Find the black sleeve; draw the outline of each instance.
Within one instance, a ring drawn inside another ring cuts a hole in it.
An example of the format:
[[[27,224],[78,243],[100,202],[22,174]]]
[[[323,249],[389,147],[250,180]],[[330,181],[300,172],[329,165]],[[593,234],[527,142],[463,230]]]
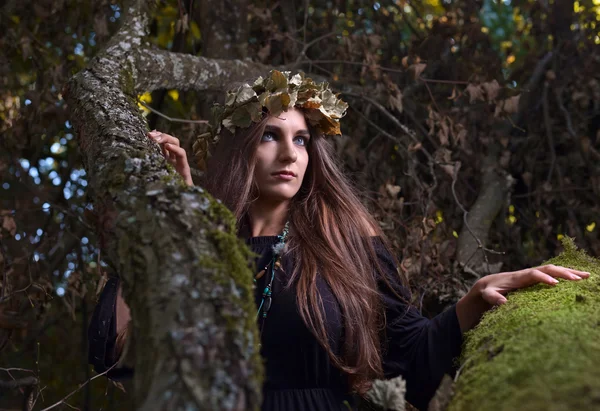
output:
[[[93,365],[96,372],[101,373],[105,371],[115,364],[117,359],[112,355],[117,337],[116,330],[116,301],[119,284],[118,278],[112,277],[107,282],[101,293],[98,303],[95,308],[91,318],[88,330],[89,351],[88,356],[89,363]],[[115,367],[106,374],[108,378],[115,380],[119,380],[131,378],[133,374],[133,370],[127,367],[117,368]]]
[[[378,285],[381,292],[386,314],[386,326],[383,344],[383,366],[386,379],[401,375],[406,382],[406,400],[420,410],[426,410],[445,373],[454,376],[454,359],[461,354],[462,336],[454,305],[430,320],[422,316],[415,307],[409,304],[409,292],[401,284],[392,258],[379,239],[375,237],[374,245],[379,259],[379,263],[387,276],[390,286],[380,278]],[[403,298],[399,298],[391,287]]]

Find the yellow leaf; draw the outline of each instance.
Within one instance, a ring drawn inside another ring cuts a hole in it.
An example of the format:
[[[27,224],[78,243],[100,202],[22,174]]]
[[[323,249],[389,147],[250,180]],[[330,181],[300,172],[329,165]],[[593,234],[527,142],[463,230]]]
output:
[[[149,92],[147,92],[143,94],[139,96],[138,95],[139,100],[140,100],[147,104],[151,103],[152,101],[151,93]]]
[[[174,101],[178,101],[179,97],[179,94],[177,90],[170,90],[168,93],[168,94]]]
[[[195,21],[192,21],[190,27],[190,31],[193,38],[193,39],[198,40],[202,39],[201,38],[201,33],[198,26]]]
[[[589,232],[591,232],[595,229],[596,225],[596,224],[597,223],[593,222],[592,223],[586,226],[586,230]]]
[[[558,240],[562,240],[564,237],[564,235],[562,234],[558,234],[557,237]]]
[[[459,237],[457,232],[454,230],[453,229],[453,233],[452,233],[455,238],[458,238]]]

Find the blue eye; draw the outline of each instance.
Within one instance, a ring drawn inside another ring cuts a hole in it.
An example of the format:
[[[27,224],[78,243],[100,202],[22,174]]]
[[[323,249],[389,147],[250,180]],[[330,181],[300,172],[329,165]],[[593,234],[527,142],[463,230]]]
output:
[[[275,138],[275,134],[271,132],[265,132],[262,137],[261,140],[262,141],[270,141],[274,140]],[[272,140],[270,138],[268,137],[272,137]]]
[[[296,139],[300,139],[302,140],[302,144],[300,145],[305,146],[307,145],[307,141],[306,137],[301,136],[297,136],[299,137],[296,137]]]

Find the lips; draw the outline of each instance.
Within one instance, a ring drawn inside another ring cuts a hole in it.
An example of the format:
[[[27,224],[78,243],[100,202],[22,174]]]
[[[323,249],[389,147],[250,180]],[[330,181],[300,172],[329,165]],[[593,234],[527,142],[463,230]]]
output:
[[[271,174],[276,176],[279,175],[285,175],[289,176],[294,177],[297,175],[291,171],[285,170],[281,170],[279,171]]]

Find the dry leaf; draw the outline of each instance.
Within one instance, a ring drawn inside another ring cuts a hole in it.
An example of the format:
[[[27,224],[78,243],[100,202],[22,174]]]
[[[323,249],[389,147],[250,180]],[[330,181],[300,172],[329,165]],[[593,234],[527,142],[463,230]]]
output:
[[[466,88],[465,91],[469,96],[469,102],[472,103],[476,101],[485,101],[483,89],[479,86],[470,83]]]
[[[493,81],[484,83],[481,86],[485,92],[487,96],[487,101],[491,103],[492,102],[496,99],[498,95],[501,88],[498,82],[494,79]]]
[[[0,212],[0,216],[2,219],[2,228],[10,233],[11,236],[14,236],[16,232],[17,227],[15,222],[13,218],[10,214],[10,211],[6,210],[1,210]],[[1,235],[0,233],[0,237],[1,239]]]
[[[403,101],[402,103],[403,96],[400,90],[397,91],[399,92],[395,95],[390,95],[388,101],[389,106],[394,109],[401,113],[403,112]]]
[[[388,183],[387,185],[386,183],[386,189],[389,194],[393,197],[396,197],[401,190],[401,187],[397,185],[393,185]]]
[[[413,78],[416,79],[420,78],[420,77],[422,73],[426,68],[428,64],[422,63],[418,63],[410,66],[409,69],[413,75]]]
[[[456,87],[453,87],[452,93],[450,97],[447,98],[450,100],[455,100],[460,97],[460,94],[458,92]]]
[[[513,114],[517,112],[519,107],[520,94],[515,96],[514,96],[504,100],[499,101],[496,105],[494,116],[497,117],[502,114]]]
[[[269,56],[270,56],[271,50],[271,44],[269,41],[265,46],[260,49],[257,54],[261,62],[262,61],[266,61]]]

